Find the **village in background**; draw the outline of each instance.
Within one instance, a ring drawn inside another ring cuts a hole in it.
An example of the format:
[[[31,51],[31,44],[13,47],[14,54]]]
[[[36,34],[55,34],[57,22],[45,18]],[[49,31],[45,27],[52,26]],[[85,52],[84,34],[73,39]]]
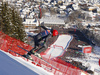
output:
[[[14,7],[18,14],[17,15],[22,19],[19,19],[16,15],[15,17],[20,20],[16,21],[16,19],[15,18],[16,24],[16,26],[14,27],[19,28],[21,29],[19,30],[15,29],[20,32],[19,34],[17,36],[17,32],[14,33],[8,34],[15,38],[19,40],[21,38],[17,38],[16,36],[24,38],[24,40],[21,40],[33,47],[35,47],[34,44],[33,36],[34,36],[41,32],[42,30],[42,29],[38,27],[44,26],[49,29],[56,29],[58,32],[59,36],[49,37],[51,39],[47,39],[50,41],[46,41],[46,46],[45,48],[41,48],[39,47],[37,51],[35,48],[34,52],[35,51],[34,55],[41,59],[43,57],[45,57],[52,60],[58,62],[56,61],[60,59],[68,63],[70,62],[73,65],[79,68],[84,71],[88,72],[89,74],[90,75],[99,75],[100,73],[100,67],[98,62],[100,61],[100,38],[100,1],[98,0],[3,0],[3,3],[8,3],[8,6]],[[17,27],[17,22],[20,24],[19,27]],[[1,1],[0,4],[2,7],[2,0],[0,0]],[[62,49],[55,49],[57,48],[55,47],[59,47]],[[1,26],[0,30],[2,30],[3,27]],[[67,39],[66,44],[64,41]],[[54,47],[55,48],[53,51],[52,47]],[[87,51],[85,51],[85,48],[87,48]],[[57,50],[58,50],[57,54],[55,54]],[[0,22],[2,24],[3,24],[1,20]],[[11,24],[14,22],[12,21],[10,22],[13,22],[9,24]],[[24,33],[25,34],[27,35],[25,37]],[[22,26],[21,28],[20,26],[21,24]],[[64,45],[67,44],[67,46]],[[63,51],[64,49],[65,51],[65,52]],[[21,22],[22,20],[22,23],[20,23]],[[22,32],[23,30],[23,33],[21,33]],[[27,42],[26,40],[27,38]]]

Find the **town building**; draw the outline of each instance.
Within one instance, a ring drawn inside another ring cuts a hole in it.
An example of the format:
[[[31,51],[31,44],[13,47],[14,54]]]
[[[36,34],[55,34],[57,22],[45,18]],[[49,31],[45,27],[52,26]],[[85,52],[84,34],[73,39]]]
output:
[[[61,19],[55,16],[50,16],[52,17],[43,17],[39,20],[42,22],[44,22],[44,25],[49,27],[56,26],[63,26],[64,28],[65,24],[64,20]]]

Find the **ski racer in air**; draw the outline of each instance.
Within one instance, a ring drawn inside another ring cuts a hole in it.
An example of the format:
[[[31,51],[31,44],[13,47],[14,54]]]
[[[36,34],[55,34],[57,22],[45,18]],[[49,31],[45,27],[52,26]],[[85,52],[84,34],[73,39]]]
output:
[[[49,38],[52,36],[53,38],[53,36],[57,36],[58,35],[58,31],[53,29],[49,29],[44,26],[39,26],[45,30],[43,31],[41,31],[41,32],[34,36],[28,35],[34,39],[34,48],[30,50],[30,53],[29,51],[26,57],[30,57],[28,56],[35,53],[34,52],[36,49],[37,51],[40,46],[41,48],[44,47],[48,48],[47,47],[46,42],[48,39]]]

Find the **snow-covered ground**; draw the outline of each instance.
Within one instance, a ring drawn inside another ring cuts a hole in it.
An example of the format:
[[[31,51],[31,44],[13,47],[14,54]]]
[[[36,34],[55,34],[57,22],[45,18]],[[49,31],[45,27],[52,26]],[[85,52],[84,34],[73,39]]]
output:
[[[13,56],[10,54],[0,50],[0,75],[53,75],[53,74],[46,71],[42,68],[34,65],[35,64],[33,64],[22,59],[23,58]]]
[[[82,62],[83,65],[88,67],[88,70],[90,70],[94,71],[94,75],[100,75],[100,68],[99,64],[100,54],[100,47],[96,46],[94,48],[94,52],[93,52],[89,54],[85,54],[85,58],[83,59],[75,58],[67,57],[65,58],[70,58],[76,61]]]
[[[51,45],[51,47],[55,45],[60,46],[62,46],[64,50],[65,49],[69,46],[69,44],[73,38],[73,36],[64,34],[60,35],[59,35],[58,39],[54,42],[55,43]]]
[[[51,49],[49,49],[45,52],[46,56],[45,54],[44,57],[49,58],[53,58],[63,55],[63,54],[68,46],[69,46],[70,43],[73,38],[73,36],[64,34],[65,35],[60,35],[56,41],[49,47]]]
[[[85,57],[83,59],[79,58],[66,57],[66,58],[70,58],[76,61],[82,62],[83,65],[89,68],[87,69],[90,70],[94,71],[94,75],[100,75],[100,68],[99,64],[100,54],[100,47],[95,46],[94,48],[94,52],[93,52],[89,54],[90,53],[85,54]],[[63,49],[66,49],[71,41],[72,39],[73,38],[69,35],[60,35],[56,41],[55,40],[54,44],[51,45],[49,50],[45,52],[48,52],[46,53],[46,57],[49,57],[50,58],[59,56],[64,52]],[[53,46],[55,45],[59,47],[54,48]]]

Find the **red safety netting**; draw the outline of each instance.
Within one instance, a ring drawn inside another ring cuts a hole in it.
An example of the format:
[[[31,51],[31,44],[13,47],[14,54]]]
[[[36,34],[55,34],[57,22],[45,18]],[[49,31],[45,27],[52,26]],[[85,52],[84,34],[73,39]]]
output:
[[[7,46],[7,41],[3,39],[2,41],[4,42],[1,44],[1,48],[0,49],[6,51],[7,53],[8,49],[7,51],[8,47]]]
[[[25,50],[26,51],[30,51],[33,47],[19,40],[18,40],[17,44],[18,42],[17,46],[20,48]]]
[[[12,55],[15,55],[15,53],[21,54],[20,55],[23,55],[26,54],[28,51],[30,51],[33,47],[30,46],[31,46],[21,41],[14,38],[13,38],[5,34],[2,32],[0,31],[0,49],[6,51],[6,52],[9,51],[9,53],[11,53]],[[11,52],[14,51],[14,52]],[[12,50],[10,51],[10,50]],[[14,53],[14,52],[16,52]]]
[[[33,55],[31,55],[32,58],[36,63],[37,61],[36,66],[38,63],[38,67],[39,66],[50,72],[55,73],[57,73],[54,71],[58,70],[50,64],[49,64],[43,60],[42,60],[37,57]],[[59,74],[58,73],[58,75],[59,75]]]
[[[33,55],[31,55],[33,60],[39,64],[40,66],[49,71],[52,72],[56,75],[61,75],[59,74],[63,75],[67,74],[68,75],[81,75],[81,70],[79,70],[79,69],[72,66],[73,65],[69,65],[67,64],[66,66],[62,64],[56,62],[46,58],[44,58],[47,62],[44,61]],[[52,71],[52,69],[53,69],[53,70]],[[54,72],[54,71],[55,71],[56,72]]]
[[[53,61],[44,57],[43,58],[43,59],[51,64],[57,68],[59,68],[61,72],[66,73],[68,70],[70,68],[75,69],[70,71],[72,72],[72,73],[77,71],[79,70],[75,70],[77,68],[75,67],[69,63],[67,63],[59,59],[58,61],[56,58],[56,63],[53,59]],[[76,72],[79,73],[81,72]],[[75,74],[78,75],[80,74]],[[61,64],[60,65],[60,63],[61,63]],[[69,72],[68,71],[68,73],[69,73]]]
[[[42,57],[42,59],[39,58],[33,55],[31,55],[33,60],[35,61],[31,62],[33,61],[30,62],[38,66],[43,68],[48,71],[53,73],[55,75],[81,75],[81,72],[84,72],[80,70],[81,69],[76,68],[70,64],[68,63],[66,63],[56,58],[51,60],[52,59],[48,59],[44,57]],[[25,43],[21,41],[11,37],[1,32],[0,33],[0,49],[10,53],[11,54],[15,56],[18,56],[19,54],[20,58],[22,54],[23,56],[25,54],[33,48],[34,47],[29,46],[31,45],[25,44]],[[29,60],[23,57],[21,58],[25,59],[26,61],[30,61]],[[86,75],[88,75],[87,72]],[[42,60],[43,59],[45,60]]]
[[[7,46],[7,41],[5,40],[6,34],[5,34],[0,31],[0,49],[1,49],[7,52],[7,48],[6,50]]]
[[[6,42],[6,48],[5,46],[6,49],[4,50],[9,51],[7,50],[10,49],[12,46],[13,38],[7,35],[6,36],[4,39]],[[1,49],[3,50],[5,49],[3,49]],[[4,47],[4,46],[3,45],[3,47]]]

